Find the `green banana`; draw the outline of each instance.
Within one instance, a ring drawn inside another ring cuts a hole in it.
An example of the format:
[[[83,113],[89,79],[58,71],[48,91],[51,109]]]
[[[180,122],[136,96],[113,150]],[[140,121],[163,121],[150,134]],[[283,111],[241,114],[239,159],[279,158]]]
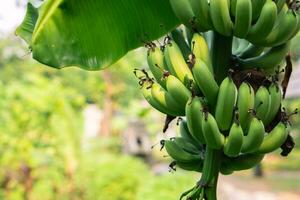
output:
[[[243,59],[254,57],[256,57],[260,55],[261,55],[261,52],[262,54],[265,48],[264,47],[251,44],[249,44],[247,48],[246,48],[239,54],[237,56]]]
[[[203,162],[202,160],[200,161],[186,162],[182,162],[176,161],[176,165],[182,169],[185,170],[189,171],[202,172],[203,168]]]
[[[163,80],[164,72],[164,71],[166,68],[164,61],[164,57],[163,53],[160,48],[156,47],[154,48],[150,48],[148,51],[147,60],[149,68],[151,71],[155,79],[162,87],[166,88],[166,84],[164,78]]]
[[[233,31],[233,24],[231,20],[230,13],[230,4],[229,0],[210,0],[210,14],[213,24],[215,30],[219,33],[226,36],[231,36]]]
[[[286,0],[274,0],[276,4],[278,12],[280,12],[284,6],[286,2]]]
[[[266,135],[260,147],[254,152],[260,154],[264,154],[269,153],[279,148],[285,141],[288,135],[288,129],[284,123],[282,122],[280,122],[271,132]]]
[[[195,145],[193,146],[200,147],[201,149],[203,148],[201,144],[202,143],[200,143],[194,139],[189,130],[188,129],[187,121],[186,120],[182,120],[180,123],[179,128],[180,126],[180,133],[181,137],[188,141],[189,142],[193,144]]]
[[[207,66],[212,74],[213,74],[213,69],[210,56],[209,48],[207,43],[203,36],[197,33],[196,32],[193,36],[192,40],[191,45],[193,52],[192,52],[195,56],[197,58],[201,59]]]
[[[189,0],[193,10],[196,17],[198,26],[197,27],[199,32],[205,32],[212,29],[212,24],[209,12],[209,4],[207,0]]]
[[[200,155],[192,154],[188,152],[183,149],[177,144],[174,141],[170,140],[165,140],[164,142],[164,146],[169,156],[176,161],[183,162],[195,162],[195,161],[199,162],[200,161],[201,163],[201,159]]]
[[[234,171],[227,166],[227,162],[229,161],[225,162],[223,161],[221,164],[220,169],[220,173],[224,175],[229,175],[233,173]]]
[[[298,17],[297,19],[297,17],[292,10],[288,10],[286,14],[281,17],[276,20],[278,20],[278,24],[274,26],[273,30],[272,31],[267,37],[262,40],[258,41],[258,45],[259,44],[263,46],[267,46],[272,47],[284,44],[285,43],[290,40],[291,36],[293,35],[297,28]]]
[[[244,136],[243,141],[242,148],[241,152],[245,153],[249,153],[253,152],[258,149],[263,141],[265,131],[264,126],[264,125],[261,120],[258,119],[254,117],[255,118],[252,118],[249,128],[249,131],[248,131],[246,136]]]
[[[173,99],[171,95],[158,84],[154,82],[151,88],[151,93],[153,98],[160,106],[161,107],[168,108],[168,112],[173,114],[171,115],[173,116],[183,116],[185,115],[184,106],[183,108]]]
[[[244,69],[258,68],[262,69],[267,70],[275,68],[280,64],[285,57],[288,52],[289,52],[290,48],[290,42],[289,42],[282,45],[275,47],[272,48],[266,52],[259,56],[251,58],[244,59],[240,58],[236,58],[240,68]]]
[[[192,80],[194,80],[191,72],[178,46],[174,41],[170,41],[166,46],[164,51],[165,59],[167,66],[172,75],[176,76],[185,86],[189,87],[191,79]]]
[[[277,9],[276,5],[273,1],[269,0],[263,5],[260,15],[256,23],[251,27],[247,36],[247,39],[253,43],[256,44],[256,41],[262,40],[264,38],[268,36],[271,32],[275,24],[277,17]],[[260,0],[255,0],[258,1],[262,1]]]
[[[270,99],[270,107],[269,111],[267,115],[266,124],[267,125],[272,121],[278,112],[280,108],[282,99],[282,94],[281,90],[277,84],[275,83],[274,83],[269,87]]]
[[[233,81],[230,77],[226,77],[221,83],[217,99],[216,107],[215,112],[215,118],[219,127],[221,131],[225,131],[229,129],[231,126],[232,121],[235,107],[237,99],[237,89]]]
[[[245,38],[247,35],[250,29],[252,20],[252,5],[251,0],[238,0],[236,4],[236,8],[235,21],[234,28],[233,32],[235,36],[241,38]]]
[[[172,31],[171,32],[171,36],[174,41],[179,47],[182,53],[184,58],[186,59],[184,60],[187,60],[189,55],[191,54],[191,51],[189,46],[185,39],[185,37],[184,37],[182,29],[178,28],[177,28]]]
[[[262,122],[266,125],[267,120],[268,118],[268,114],[270,110],[270,106],[271,100],[270,94],[267,88],[263,86],[260,86],[256,93],[255,98],[255,104],[254,106],[256,110],[256,114],[258,118],[262,120]]]
[[[201,153],[200,149],[199,149],[191,143],[185,139],[181,137],[174,137],[176,138],[172,138],[172,142],[173,141],[185,151],[192,154],[199,155],[197,154],[201,155]]]
[[[163,106],[160,104],[155,100],[154,99],[151,93],[151,91],[150,87],[152,87],[152,83],[146,82],[144,83],[143,84],[141,90],[143,95],[146,100],[152,107],[161,112],[167,114],[167,115],[176,116],[175,113],[171,112],[169,112],[168,108]]]
[[[224,160],[222,164],[224,164],[227,166],[227,170],[235,171],[246,170],[251,168],[255,166],[263,160],[264,156],[264,154],[242,154],[237,157],[233,158],[229,158],[225,159]]]
[[[249,84],[245,82],[241,84],[238,90],[238,94],[237,107],[238,108],[239,116],[240,123],[244,131],[247,131],[249,127],[249,123],[251,120],[251,115],[249,112],[250,109],[254,109],[254,102],[255,94],[253,89],[250,84]]]
[[[193,137],[196,141],[202,144],[205,144],[205,140],[202,131],[202,109],[203,111],[202,100],[198,97],[191,97],[189,101],[186,104],[185,110],[187,122],[188,129]]]
[[[225,138],[219,130],[217,123],[213,116],[209,113],[203,113],[202,120],[202,130],[205,140],[206,145],[210,148],[215,149],[220,149],[223,147]]]
[[[166,78],[166,87],[168,92],[172,97],[180,106],[180,107],[184,108],[188,100],[191,95],[191,93],[176,77],[172,75],[168,75]]]
[[[243,142],[243,136],[244,136],[242,128],[239,123],[233,123],[229,132],[229,134],[227,138],[226,136],[223,152],[224,150],[224,154],[230,157],[234,157],[238,156],[241,151],[242,146]]]
[[[210,71],[206,64],[200,59],[196,58],[195,61],[195,63],[192,69],[193,74],[197,85],[200,89],[204,95],[207,100],[208,104],[213,107],[215,104],[219,89],[219,87],[217,83],[214,78],[213,74]]]
[[[251,0],[252,4],[252,18],[254,23],[259,17],[262,11],[263,7],[267,2],[266,1],[268,0]]]
[[[193,12],[190,2],[186,0],[170,0],[170,3],[173,10],[178,19],[185,25],[188,27],[191,27],[191,22],[195,16],[195,15]]]

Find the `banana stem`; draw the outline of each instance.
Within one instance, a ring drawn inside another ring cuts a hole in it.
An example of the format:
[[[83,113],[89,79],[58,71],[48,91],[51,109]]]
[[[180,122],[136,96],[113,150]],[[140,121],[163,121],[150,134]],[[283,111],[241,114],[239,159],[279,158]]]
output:
[[[228,72],[231,66],[232,46],[233,37],[232,36],[230,37],[224,36],[216,32],[213,32],[213,37],[212,42],[211,53],[212,63],[214,71],[216,82],[221,83],[224,78],[228,75]]]

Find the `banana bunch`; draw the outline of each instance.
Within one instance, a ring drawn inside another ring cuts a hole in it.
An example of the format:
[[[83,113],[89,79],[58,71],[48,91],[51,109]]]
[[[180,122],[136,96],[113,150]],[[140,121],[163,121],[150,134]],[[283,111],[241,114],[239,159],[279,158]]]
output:
[[[227,76],[219,84],[215,79],[215,75],[209,46],[209,39],[205,39],[204,34],[196,33],[187,38],[181,30],[174,30],[164,41],[164,45],[160,47],[153,43],[148,43],[147,62],[151,74],[144,70],[136,70],[136,75],[139,79],[142,93],[147,102],[158,111],[172,118],[179,116],[183,118],[180,124],[180,136],[162,141],[163,146],[168,154],[175,161],[169,166],[174,169],[175,165],[184,170],[202,172],[202,177],[194,189],[186,193],[190,199],[197,199],[213,181],[215,171],[219,170],[222,174],[228,175],[236,171],[249,169],[261,162],[265,154],[275,151],[286,141],[289,131],[289,116],[282,107],[283,93],[276,74],[270,77],[265,76],[265,81],[258,83],[242,79],[236,80],[235,73],[254,68],[259,68],[269,70],[275,70],[289,49],[290,41],[275,47],[268,48],[262,47],[243,39],[235,37],[233,41],[233,51],[239,67],[233,66],[236,71],[230,70]],[[213,8],[217,5],[212,0],[206,6]],[[264,10],[264,6],[268,1],[257,1],[257,4],[263,2],[260,10]],[[235,10],[239,9],[241,5],[237,1]],[[276,14],[280,12],[276,6]],[[197,1],[183,1],[187,3]],[[204,31],[204,24],[200,25]],[[249,4],[256,2],[252,0]],[[213,26],[210,24],[205,27]]]
[[[170,0],[171,5],[174,12],[180,21],[186,26],[199,32],[205,32],[211,30],[215,31],[225,36],[233,36],[244,39],[256,45],[267,47],[273,47],[282,45],[290,40],[296,35],[300,28],[300,22],[299,3],[297,0],[287,3],[289,1],[281,0]]]

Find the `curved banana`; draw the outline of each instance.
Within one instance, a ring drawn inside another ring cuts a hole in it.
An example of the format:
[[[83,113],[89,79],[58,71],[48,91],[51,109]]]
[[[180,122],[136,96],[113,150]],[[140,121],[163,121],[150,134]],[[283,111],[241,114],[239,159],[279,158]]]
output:
[[[193,12],[190,2],[186,0],[170,0],[170,3],[173,10],[178,19],[185,25],[188,27],[191,27],[191,23],[195,15]]]
[[[176,76],[185,86],[189,87],[190,83],[190,80],[194,80],[191,72],[182,54],[180,49],[177,44],[173,41],[170,41],[169,44],[166,45],[164,53],[167,66],[172,75]]]
[[[205,141],[202,130],[202,109],[203,111],[202,100],[198,97],[191,97],[189,101],[187,103],[185,109],[186,116],[188,129],[193,137],[198,142],[202,144],[205,144]]]
[[[199,149],[191,143],[187,141],[187,140],[181,137],[174,137],[176,138],[172,138],[172,142],[173,141],[185,151],[192,154],[198,155],[199,154],[200,156],[201,152],[200,149]]]
[[[260,146],[263,141],[264,136],[265,132],[264,125],[261,120],[258,119],[254,117],[255,118],[252,118],[249,128],[249,130],[246,136],[245,135],[243,139],[242,150],[240,150],[244,153],[250,153],[256,151]]]
[[[212,74],[213,74],[213,69],[210,56],[209,48],[207,43],[204,37],[198,33],[195,33],[193,36],[191,44],[192,52],[195,56],[197,58],[201,59],[206,65],[209,69]]]
[[[184,139],[198,147],[201,146],[199,147],[203,148],[201,144],[202,143],[200,143],[194,139],[189,130],[188,129],[187,121],[186,120],[182,120],[180,123],[179,127],[180,129],[180,134],[183,139],[184,137]]]
[[[247,131],[249,127],[251,119],[251,115],[249,112],[250,109],[254,109],[254,104],[255,94],[253,89],[250,84],[249,84],[245,82],[241,84],[238,90],[238,95],[237,106],[239,114],[239,120],[242,127],[244,131]]]
[[[200,89],[204,95],[207,100],[208,104],[213,107],[214,107],[218,93],[219,89],[219,87],[217,83],[214,78],[213,74],[210,71],[206,64],[200,59],[197,59],[196,57],[195,63],[192,69],[193,74],[197,85]]]
[[[175,160],[175,161],[184,162],[193,162],[198,161],[196,162],[201,162],[201,158],[200,155],[192,154],[188,152],[183,149],[177,144],[174,141],[170,140],[165,140],[164,142],[164,146],[169,156]]]
[[[189,55],[191,54],[191,51],[189,46],[185,39],[184,35],[183,34],[183,30],[179,28],[177,28],[172,31],[171,32],[171,36],[175,43],[177,44],[181,51],[185,60],[187,60]]]
[[[226,137],[223,152],[224,150],[224,154],[230,157],[235,157],[239,155],[240,154],[243,142],[243,136],[244,136],[242,128],[238,123],[233,123],[229,132],[229,135]]]
[[[268,36],[271,32],[275,24],[277,17],[277,9],[276,5],[273,1],[269,0],[263,5],[260,15],[256,23],[251,27],[247,36],[247,39],[253,43],[257,43],[255,42],[261,40],[264,38]]]
[[[275,46],[281,45],[285,43],[290,40],[291,36],[293,35],[297,28],[298,17],[297,19],[297,17],[292,10],[288,10],[286,14],[280,16],[283,16],[279,18],[278,17],[278,22],[275,26],[271,32],[267,37],[262,40],[258,41],[257,44],[264,46],[274,47]]]
[[[151,93],[153,98],[160,106],[161,107],[168,108],[168,112],[173,114],[171,115],[173,116],[184,116],[185,114],[184,106],[183,108],[173,99],[171,95],[158,84],[156,83],[154,83],[151,88]]]
[[[144,97],[151,106],[157,110],[165,114],[173,116],[176,116],[175,113],[169,111],[167,107],[165,107],[160,104],[155,100],[154,99],[151,93],[151,91],[152,83],[149,83],[147,82],[143,84],[141,90]]]
[[[237,157],[233,158],[229,158],[225,159],[224,160],[222,164],[226,163],[224,164],[227,166],[227,170],[235,171],[246,170],[251,168],[255,166],[263,160],[264,156],[264,154],[242,154]]]
[[[278,12],[280,12],[284,6],[286,2],[286,0],[274,0],[276,4]]]
[[[267,115],[266,121],[266,125],[268,125],[274,118],[278,112],[280,108],[282,99],[282,94],[281,90],[277,84],[275,83],[274,83],[269,87],[270,99],[270,107],[269,111]]]
[[[276,68],[283,60],[290,49],[290,42],[289,42],[282,45],[275,47],[272,48],[266,52],[259,56],[245,59],[240,58],[236,58],[240,68],[244,69],[258,68],[262,69],[267,70]]]
[[[202,120],[202,130],[205,140],[206,145],[210,148],[215,149],[220,149],[223,147],[225,139],[221,132],[220,132],[216,121],[213,116],[209,113],[203,113]]]
[[[235,17],[234,28],[233,32],[235,36],[241,38],[245,38],[247,35],[250,29],[252,20],[252,5],[251,0],[238,0],[236,3],[236,12]]]
[[[203,161],[201,160],[202,161],[186,162],[182,162],[176,161],[176,165],[182,169],[185,170],[189,171],[202,172],[203,168]]]
[[[254,152],[260,154],[264,154],[269,153],[279,148],[285,141],[288,135],[288,129],[284,123],[280,122],[271,132],[266,135],[260,147]]]
[[[270,94],[267,88],[263,86],[260,86],[256,93],[255,98],[255,105],[254,105],[256,112],[257,117],[262,120],[262,122],[266,125],[267,120],[268,118],[268,114],[270,110],[270,106],[271,100]]]
[[[233,24],[231,20],[230,13],[230,2],[227,0],[210,0],[210,14],[214,27],[215,30],[221,34],[227,36],[231,36],[232,34],[233,28]]]
[[[168,75],[166,78],[166,87],[168,92],[172,97],[178,104],[180,107],[184,108],[188,100],[191,95],[191,93],[183,84],[183,83],[174,76],[172,75]]]
[[[249,44],[247,48],[246,48],[239,54],[237,56],[243,59],[255,57],[260,56],[263,52],[265,48],[264,47],[251,44]]]
[[[215,118],[219,128],[221,131],[225,131],[231,128],[232,121],[235,107],[237,99],[237,89],[232,79],[228,77],[227,77],[221,83],[217,99],[216,107],[215,112]]]
[[[163,53],[159,47],[154,47],[156,48],[151,48],[148,50],[147,59],[148,64],[149,68],[153,75],[155,79],[162,87],[166,88],[166,84],[164,78],[163,80],[164,72],[164,71],[166,68],[164,60],[164,56]]]
[[[270,0],[251,0],[252,4],[252,14],[253,22],[255,22],[259,17],[262,11],[263,6],[269,1],[272,1]]]

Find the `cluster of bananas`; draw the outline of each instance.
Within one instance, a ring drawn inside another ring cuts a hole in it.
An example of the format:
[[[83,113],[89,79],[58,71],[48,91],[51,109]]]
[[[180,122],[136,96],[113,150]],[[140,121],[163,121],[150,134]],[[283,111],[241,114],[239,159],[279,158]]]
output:
[[[300,5],[299,1],[275,0],[170,0],[171,5],[176,15],[186,26],[198,31],[199,32],[204,32],[212,30],[226,36],[231,36],[233,35],[239,38],[244,38],[256,45],[272,47],[284,44],[296,35],[300,27],[300,17],[298,12]]]
[[[182,32],[176,31],[172,33],[173,41],[169,36],[165,40],[165,44],[160,47],[153,43],[147,44],[148,50],[147,60],[149,68],[154,78],[150,77],[146,70],[142,70],[143,74],[139,76],[142,93],[144,97],[152,107],[168,116],[185,118],[180,122],[180,131],[181,137],[172,138],[161,142],[169,155],[174,160],[169,167],[174,168],[174,164],[185,170],[203,172],[200,182],[201,187],[207,186],[213,178],[213,172],[216,167],[224,174],[230,174],[235,171],[249,169],[256,165],[263,159],[264,155],[278,149],[286,140],[289,130],[289,115],[281,108],[282,92],[278,82],[277,74],[266,80],[264,85],[253,85],[245,80],[238,83],[234,78],[234,71],[229,69],[228,76],[219,84],[215,80],[209,48],[207,41],[200,33],[194,33],[188,45]],[[261,66],[278,56],[279,49],[271,48],[258,59]],[[222,159],[220,166],[215,165],[215,159]],[[222,156],[214,156],[220,152],[222,152]],[[241,55],[245,55],[245,51],[241,51]],[[280,59],[284,58],[283,54]]]

